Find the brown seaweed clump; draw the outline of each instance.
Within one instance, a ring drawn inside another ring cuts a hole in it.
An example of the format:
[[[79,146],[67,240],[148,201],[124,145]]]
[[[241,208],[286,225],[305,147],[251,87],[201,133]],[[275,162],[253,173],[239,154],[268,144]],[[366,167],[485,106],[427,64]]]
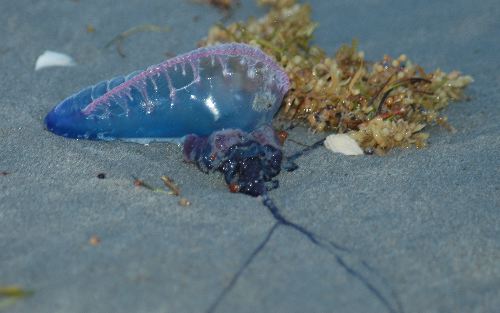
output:
[[[427,72],[404,55],[394,58],[386,55],[382,60],[372,62],[365,60],[364,52],[357,49],[357,42],[340,47],[334,56],[328,56],[321,48],[310,44],[317,24],[310,19],[311,9],[309,5],[297,4],[295,0],[257,0],[258,4],[271,6],[268,14],[259,19],[251,18],[245,22],[238,22],[225,26],[219,23],[210,29],[207,37],[198,44],[203,46],[226,42],[242,42],[257,46],[277,60],[287,72],[291,82],[291,88],[284,100],[278,118],[279,120],[307,124],[314,132],[331,131],[350,134],[366,151],[374,151],[380,155],[395,147],[425,147],[428,134],[421,131],[428,125],[439,124],[452,131],[441,112],[450,102],[464,99],[463,89],[473,81],[472,77],[463,75],[457,71],[446,73],[438,69],[432,72]]]

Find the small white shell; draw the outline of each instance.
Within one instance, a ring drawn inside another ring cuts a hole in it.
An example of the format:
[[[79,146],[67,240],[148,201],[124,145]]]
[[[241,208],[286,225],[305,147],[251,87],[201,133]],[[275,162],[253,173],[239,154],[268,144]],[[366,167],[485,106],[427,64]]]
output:
[[[339,153],[346,155],[364,155],[363,151],[355,140],[346,134],[333,134],[326,137],[324,142],[324,146],[328,149],[334,152]]]
[[[76,65],[75,61],[69,56],[65,54],[57,52],[47,50],[37,58],[35,66],[35,71],[39,70],[46,67],[61,66],[72,66]]]

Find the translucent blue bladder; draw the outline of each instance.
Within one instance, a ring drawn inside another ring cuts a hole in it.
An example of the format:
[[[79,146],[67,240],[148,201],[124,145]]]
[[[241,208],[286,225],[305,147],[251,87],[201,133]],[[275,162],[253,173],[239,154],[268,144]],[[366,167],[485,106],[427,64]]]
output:
[[[57,135],[73,138],[107,140],[117,139],[144,142],[155,140],[174,141],[181,142],[186,135],[193,134],[200,136],[207,136],[216,131],[224,129],[239,129],[250,132],[262,125],[270,123],[279,108],[284,95],[289,90],[289,81],[286,74],[275,61],[258,49],[244,44],[233,43],[198,49],[126,76],[119,76],[84,89],[66,99],[49,112],[45,119],[46,128]]]

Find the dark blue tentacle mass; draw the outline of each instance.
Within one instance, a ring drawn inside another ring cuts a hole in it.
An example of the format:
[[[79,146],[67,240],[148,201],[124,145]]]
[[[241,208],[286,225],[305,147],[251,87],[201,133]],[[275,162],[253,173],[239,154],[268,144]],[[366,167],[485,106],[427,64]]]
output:
[[[262,195],[267,191],[278,187],[278,181],[273,179],[280,172],[283,155],[281,149],[281,143],[273,129],[266,124],[249,133],[236,129],[231,129],[215,132],[208,137],[202,137],[195,135],[188,135],[184,142],[184,154],[185,160],[196,164],[200,170],[206,173],[210,171],[218,171],[222,173],[231,192],[239,192],[254,196]]]

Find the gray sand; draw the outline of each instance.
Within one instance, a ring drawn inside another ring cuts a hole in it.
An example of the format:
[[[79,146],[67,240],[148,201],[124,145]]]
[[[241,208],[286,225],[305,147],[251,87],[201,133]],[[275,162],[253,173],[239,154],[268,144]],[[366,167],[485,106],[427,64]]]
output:
[[[99,142],[68,140],[43,130],[42,118],[60,100],[87,85],[163,61],[166,52],[175,54],[191,50],[221,14],[214,9],[183,0],[127,1],[37,1],[19,0],[0,3],[0,92],[0,170],[12,173],[0,178],[0,285],[18,284],[36,292],[2,311],[9,312],[207,312],[211,306],[215,312],[496,312],[500,307],[500,208],[499,204],[500,92],[500,11],[497,1],[355,1],[311,1],[315,18],[321,24],[316,34],[316,42],[332,53],[340,44],[357,37],[368,59],[404,53],[427,69],[460,70],[476,78],[468,93],[472,101],[453,104],[447,111],[451,123],[459,130],[455,135],[433,127],[428,150],[393,150],[387,157],[345,157],[320,148],[298,161],[300,168],[296,172],[280,174],[281,187],[270,194],[285,216],[322,238],[318,246],[295,229],[279,225],[259,253],[251,257],[276,222],[258,199],[228,192],[220,175],[204,175],[193,166],[183,163],[178,146],[156,143],[148,146],[119,142]],[[161,174],[174,177],[192,206],[179,207],[177,198],[132,186],[132,176],[138,176],[159,187]],[[119,32],[144,23],[170,25],[170,33],[146,33],[133,36],[124,43],[125,58],[120,58],[114,48],[104,49],[105,44]],[[79,63],[77,67],[33,70],[36,57],[47,49],[68,53]],[[264,12],[245,0],[232,19],[244,18]],[[290,137],[309,143],[318,138],[299,128]],[[89,238],[96,233],[103,241],[97,246],[89,245]],[[288,142],[286,152],[296,151],[299,147]],[[95,33],[86,33],[86,24],[94,25]],[[349,250],[335,248],[327,242],[333,241]],[[96,174],[106,172],[107,179],[97,179]]]

